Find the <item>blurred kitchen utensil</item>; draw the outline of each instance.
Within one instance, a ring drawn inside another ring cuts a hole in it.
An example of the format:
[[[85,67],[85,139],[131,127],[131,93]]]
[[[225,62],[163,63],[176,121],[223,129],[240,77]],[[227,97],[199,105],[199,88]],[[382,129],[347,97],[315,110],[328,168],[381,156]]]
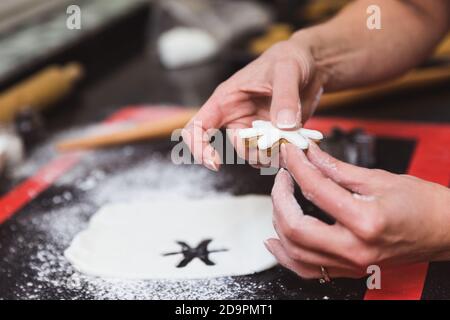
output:
[[[51,66],[46,68],[38,73],[10,88],[0,94],[0,120],[5,122],[13,120],[17,113],[26,108],[32,107],[37,110],[41,110],[52,105],[71,91],[75,84],[83,75],[83,70],[82,66],[76,63],[71,63],[64,66]]]
[[[66,151],[84,149],[96,149],[111,146],[130,143],[140,141],[158,138],[162,138],[170,136],[174,130],[183,128],[196,113],[198,109],[187,109],[187,110],[176,115],[161,120],[139,123],[127,128],[120,128],[109,133],[71,139],[63,141],[57,144],[57,149],[61,151]]]

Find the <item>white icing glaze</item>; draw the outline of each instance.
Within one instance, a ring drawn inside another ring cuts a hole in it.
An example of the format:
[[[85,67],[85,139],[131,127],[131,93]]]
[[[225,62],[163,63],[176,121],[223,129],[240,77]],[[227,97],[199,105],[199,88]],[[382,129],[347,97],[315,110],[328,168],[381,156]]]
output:
[[[301,128],[302,129],[290,131],[282,130],[272,125],[270,121],[257,120],[252,122],[252,128],[241,129],[238,136],[242,139],[258,138],[258,148],[261,150],[265,150],[270,148],[281,139],[284,139],[302,149],[308,149],[309,145],[309,140],[323,140],[323,134],[319,131]]]

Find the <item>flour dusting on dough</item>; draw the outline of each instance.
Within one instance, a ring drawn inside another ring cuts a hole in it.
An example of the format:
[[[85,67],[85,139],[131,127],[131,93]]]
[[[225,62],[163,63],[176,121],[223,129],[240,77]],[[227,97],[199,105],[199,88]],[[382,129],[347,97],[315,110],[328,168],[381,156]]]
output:
[[[195,200],[190,199],[162,198],[149,202],[121,203],[104,206],[91,218],[88,228],[78,234],[64,254],[79,272],[96,276],[123,279],[156,279],[201,278],[249,274],[267,269],[275,265],[276,261],[263,245],[264,240],[274,235],[272,224],[272,204],[269,196],[248,195],[250,196],[226,197]],[[200,248],[203,242],[203,249],[211,253],[207,256],[182,250]],[[205,247],[205,241],[209,242]]]

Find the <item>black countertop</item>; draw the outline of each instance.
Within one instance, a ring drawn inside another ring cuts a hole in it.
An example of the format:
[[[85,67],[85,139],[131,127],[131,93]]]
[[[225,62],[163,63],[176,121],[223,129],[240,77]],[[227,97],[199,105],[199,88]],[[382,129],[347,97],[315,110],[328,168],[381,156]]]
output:
[[[73,278],[74,271],[70,267],[60,268],[58,258],[70,239],[64,238],[59,245],[53,243],[49,249],[48,236],[33,223],[45,221],[47,213],[53,217],[56,205],[52,200],[57,194],[71,193],[71,201],[80,204],[84,211],[74,223],[84,224],[97,208],[96,203],[89,202],[85,197],[90,191],[80,191],[76,185],[99,167],[107,176],[115,171],[137,165],[156,153],[164,157],[170,152],[171,144],[165,141],[158,141],[147,144],[134,144],[131,158],[116,156],[124,148],[118,148],[92,154],[83,162],[78,177],[50,187],[9,220],[0,226],[0,299],[35,298],[47,299],[118,298],[168,298],[160,292],[180,290],[180,297],[191,298],[218,298],[210,292],[223,290],[222,298],[303,299],[362,299],[366,290],[365,280],[338,279],[327,285],[321,285],[316,281],[305,281],[279,266],[256,275],[237,277],[222,283],[211,281],[164,283],[140,283],[140,290],[130,289],[132,295],[99,293],[100,290],[126,291],[127,285],[116,286],[82,278],[76,278],[80,283],[70,286],[68,281],[60,280]],[[169,104],[193,106],[201,105],[229,71],[229,67],[219,60],[197,67],[176,71],[165,71],[159,63],[153,48],[149,45],[114,64],[100,76],[86,82],[72,98],[46,114],[46,120],[49,137],[68,127],[76,127],[99,122],[124,106],[140,104]],[[334,116],[446,123],[450,122],[450,93],[447,83],[437,88],[382,98],[360,105],[319,113],[320,116]],[[224,178],[215,186],[219,190],[226,190],[238,194],[252,193],[269,194],[273,181],[272,176],[261,176],[247,166],[226,165],[218,175]],[[405,171],[415,142],[380,139],[377,147],[378,167],[401,173]],[[433,263],[430,267],[422,297],[426,299],[450,299],[450,278],[448,274],[450,263]],[[313,214],[322,214],[298,194],[299,201]],[[39,256],[40,250],[56,256],[48,260]],[[42,263],[47,263],[52,272],[43,275]],[[209,289],[195,294],[201,286]],[[227,290],[216,286],[228,286]]]

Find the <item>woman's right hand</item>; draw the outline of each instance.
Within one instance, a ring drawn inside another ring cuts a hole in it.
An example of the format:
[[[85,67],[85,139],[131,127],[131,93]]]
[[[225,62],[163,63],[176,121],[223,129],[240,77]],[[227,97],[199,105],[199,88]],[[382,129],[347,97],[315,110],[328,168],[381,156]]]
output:
[[[290,40],[282,42],[276,44],[255,60],[221,84],[184,129],[183,134],[183,139],[190,149],[196,161],[203,164],[210,169],[217,171],[222,163],[219,155],[208,142],[212,131],[224,127],[229,129],[230,139],[240,157],[247,159],[258,159],[257,150],[246,150],[244,143],[236,134],[237,129],[251,127],[252,121],[260,119],[269,120],[280,129],[289,130],[298,129],[314,112],[323,91],[324,79],[318,72],[306,37],[299,32]]]

